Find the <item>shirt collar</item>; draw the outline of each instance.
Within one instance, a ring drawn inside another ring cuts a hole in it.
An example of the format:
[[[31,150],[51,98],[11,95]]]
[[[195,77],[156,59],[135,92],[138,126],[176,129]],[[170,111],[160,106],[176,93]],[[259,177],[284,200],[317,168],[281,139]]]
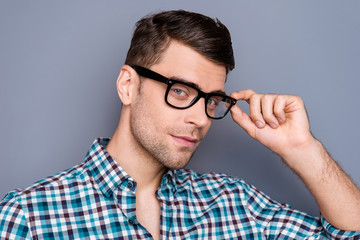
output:
[[[103,193],[106,197],[110,197],[113,193],[115,189],[130,177],[117,163],[110,155],[105,148],[111,139],[105,138],[97,138],[93,143],[89,151],[85,157],[85,163],[87,167]]]
[[[167,187],[171,187],[169,188],[174,192],[172,193],[176,193],[177,189],[176,182],[176,170],[172,169],[168,169],[168,171],[163,175],[161,183],[160,188],[163,189]]]
[[[125,181],[131,178],[125,171],[110,155],[105,148],[111,139],[107,138],[97,138],[93,143],[89,151],[85,157],[85,163],[87,167],[103,193],[107,197],[111,197],[115,189],[121,185]],[[175,179],[176,175],[176,170],[170,169],[163,175],[160,188],[164,189],[165,188],[170,187],[175,194],[176,190],[176,183]]]

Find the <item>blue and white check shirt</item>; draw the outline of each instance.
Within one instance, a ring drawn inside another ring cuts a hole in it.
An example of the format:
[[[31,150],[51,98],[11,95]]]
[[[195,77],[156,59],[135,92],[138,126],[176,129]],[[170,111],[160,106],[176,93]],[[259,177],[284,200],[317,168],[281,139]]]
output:
[[[1,239],[152,239],[151,234],[136,220],[136,200],[135,195],[137,184],[116,162],[105,149],[109,139],[99,139],[95,140],[83,163],[49,178],[40,181],[28,188],[21,190],[15,190],[7,194],[0,203],[0,231]],[[316,218],[299,211],[291,209],[288,205],[278,203],[241,179],[232,177],[222,174],[210,173],[201,175],[189,170],[169,170],[162,178],[161,185],[155,194],[161,203],[160,228],[161,239],[329,239],[360,239],[360,232],[342,231],[334,228],[323,218]]]

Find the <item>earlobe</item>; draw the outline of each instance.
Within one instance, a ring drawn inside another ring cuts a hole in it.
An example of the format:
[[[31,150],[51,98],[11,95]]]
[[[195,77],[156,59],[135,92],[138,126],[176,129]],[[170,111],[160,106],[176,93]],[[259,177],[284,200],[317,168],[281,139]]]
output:
[[[117,80],[117,90],[119,97],[123,104],[124,105],[130,105],[134,94],[134,89],[136,88],[137,82],[136,80],[137,76],[135,72],[130,66],[126,65],[123,65],[121,69],[120,73]]]

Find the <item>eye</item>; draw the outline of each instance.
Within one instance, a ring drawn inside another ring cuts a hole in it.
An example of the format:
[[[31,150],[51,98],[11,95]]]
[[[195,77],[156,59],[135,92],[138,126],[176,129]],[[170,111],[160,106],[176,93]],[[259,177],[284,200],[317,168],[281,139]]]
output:
[[[215,107],[219,104],[220,100],[218,97],[211,97],[213,98],[209,98],[207,102],[207,105],[214,107]]]
[[[214,104],[214,100],[212,99],[208,99],[207,105],[208,104],[209,105],[213,105]]]
[[[210,111],[214,111],[218,106],[220,102],[221,101],[219,97],[212,97],[208,99],[207,102],[207,110]]]
[[[180,99],[185,99],[189,98],[189,97],[192,93],[190,88],[182,84],[177,84],[179,83],[175,84],[171,87],[169,95],[175,98]]]
[[[171,90],[177,95],[184,96],[186,95],[186,92],[178,88],[174,89]]]

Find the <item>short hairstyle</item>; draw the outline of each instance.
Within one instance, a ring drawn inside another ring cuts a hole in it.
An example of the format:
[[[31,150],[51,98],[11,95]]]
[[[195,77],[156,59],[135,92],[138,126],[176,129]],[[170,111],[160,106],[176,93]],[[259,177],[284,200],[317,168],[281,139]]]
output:
[[[125,63],[131,65],[137,65],[149,67],[157,63],[161,60],[162,54],[168,47],[171,40],[176,40],[190,47],[216,64],[223,65],[226,69],[226,74],[234,68],[235,64],[230,33],[226,27],[217,19],[213,19],[198,13],[190,12],[182,10],[174,10],[172,11],[166,11],[146,16],[137,22]]]

